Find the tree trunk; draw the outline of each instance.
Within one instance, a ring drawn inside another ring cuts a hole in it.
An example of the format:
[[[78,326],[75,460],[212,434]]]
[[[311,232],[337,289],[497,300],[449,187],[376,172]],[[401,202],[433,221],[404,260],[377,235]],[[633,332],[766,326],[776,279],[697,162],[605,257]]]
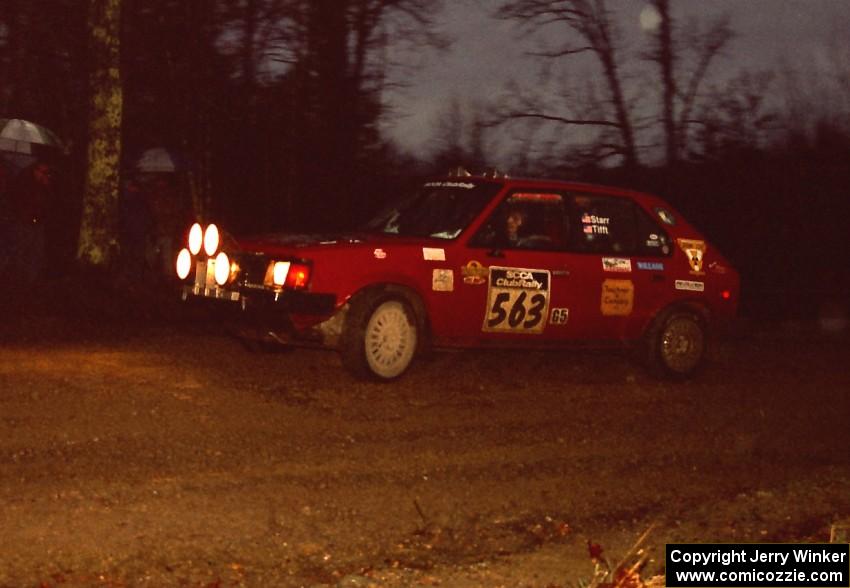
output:
[[[654,4],[659,13],[660,21],[657,37],[658,46],[657,51],[657,58],[661,71],[663,98],[663,123],[665,142],[666,162],[668,166],[674,166],[677,160],[679,151],[678,140],[678,132],[675,122],[674,103],[676,92],[676,88],[674,72],[674,56],[672,36],[672,17],[670,13],[669,0],[655,0]]]
[[[89,0],[89,31],[90,97],[88,163],[83,202],[82,218],[77,256],[84,265],[106,268],[118,249],[118,223],[119,167],[121,148],[121,129],[123,101],[120,74],[120,28],[121,0]]]
[[[613,51],[599,52],[599,57],[602,62],[605,76],[611,96],[619,131],[623,145],[624,168],[633,172],[639,165],[633,129],[629,109],[620,83],[620,79],[616,62],[613,56]]]

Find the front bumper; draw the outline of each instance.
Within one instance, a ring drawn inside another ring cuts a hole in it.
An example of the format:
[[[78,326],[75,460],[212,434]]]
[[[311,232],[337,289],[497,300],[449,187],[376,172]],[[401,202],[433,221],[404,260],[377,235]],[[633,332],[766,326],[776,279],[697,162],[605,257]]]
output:
[[[200,260],[196,264],[193,276],[181,286],[181,297],[184,302],[203,305],[213,314],[241,335],[249,338],[270,339],[281,342],[335,347],[338,341],[344,309],[337,309],[335,294],[318,293],[296,290],[277,290],[255,283],[249,278],[257,273],[246,273],[242,278],[225,287],[218,286],[212,278],[211,260]]]
[[[336,304],[336,296],[332,294],[323,294],[295,291],[273,291],[242,286],[227,288],[200,286],[196,284],[183,284],[181,296],[184,301],[194,300],[215,302],[230,303],[222,306],[253,315],[266,316],[270,318],[296,315],[315,316],[326,316],[334,313]]]

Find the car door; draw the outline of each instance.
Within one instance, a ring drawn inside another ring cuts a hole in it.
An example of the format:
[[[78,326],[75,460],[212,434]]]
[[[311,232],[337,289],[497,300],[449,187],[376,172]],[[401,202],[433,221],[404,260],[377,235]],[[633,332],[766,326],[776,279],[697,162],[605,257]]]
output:
[[[593,335],[595,316],[593,309],[598,308],[601,271],[588,257],[570,251],[569,200],[558,191],[526,190],[518,189],[508,194],[478,231],[461,249],[461,280],[455,293],[458,303],[464,311],[452,329],[457,337],[485,344],[530,345],[581,340]]]
[[[630,197],[614,194],[597,193],[591,194],[573,194],[575,222],[581,229],[575,231],[571,250],[585,257],[601,271],[599,308],[594,330],[598,338],[617,340],[635,339],[658,308],[659,302],[669,297],[664,294],[671,286],[667,283],[666,260],[671,252],[670,238]]]
[[[660,309],[667,305],[674,293],[675,281],[668,278],[671,272],[670,261],[672,257],[674,244],[666,231],[641,207],[632,202],[632,211],[636,234],[636,250],[632,260],[633,278],[635,284],[636,292],[634,312],[626,326],[625,338],[633,339],[639,336]]]

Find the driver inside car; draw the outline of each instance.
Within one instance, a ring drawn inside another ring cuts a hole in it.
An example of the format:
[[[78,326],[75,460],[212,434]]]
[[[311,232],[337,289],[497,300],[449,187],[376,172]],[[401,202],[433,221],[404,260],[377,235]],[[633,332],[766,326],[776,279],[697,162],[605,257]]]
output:
[[[524,233],[523,226],[526,220],[527,216],[524,211],[514,208],[508,212],[505,222],[505,237],[507,246],[519,246],[521,240]]]

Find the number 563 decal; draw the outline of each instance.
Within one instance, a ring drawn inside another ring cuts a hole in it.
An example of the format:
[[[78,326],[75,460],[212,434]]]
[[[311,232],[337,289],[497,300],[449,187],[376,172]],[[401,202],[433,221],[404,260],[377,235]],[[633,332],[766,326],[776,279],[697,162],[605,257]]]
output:
[[[489,283],[487,299],[487,311],[484,319],[483,332],[506,332],[528,334],[541,334],[545,327],[548,314],[551,277],[549,270],[540,270],[498,267],[489,267]]]

